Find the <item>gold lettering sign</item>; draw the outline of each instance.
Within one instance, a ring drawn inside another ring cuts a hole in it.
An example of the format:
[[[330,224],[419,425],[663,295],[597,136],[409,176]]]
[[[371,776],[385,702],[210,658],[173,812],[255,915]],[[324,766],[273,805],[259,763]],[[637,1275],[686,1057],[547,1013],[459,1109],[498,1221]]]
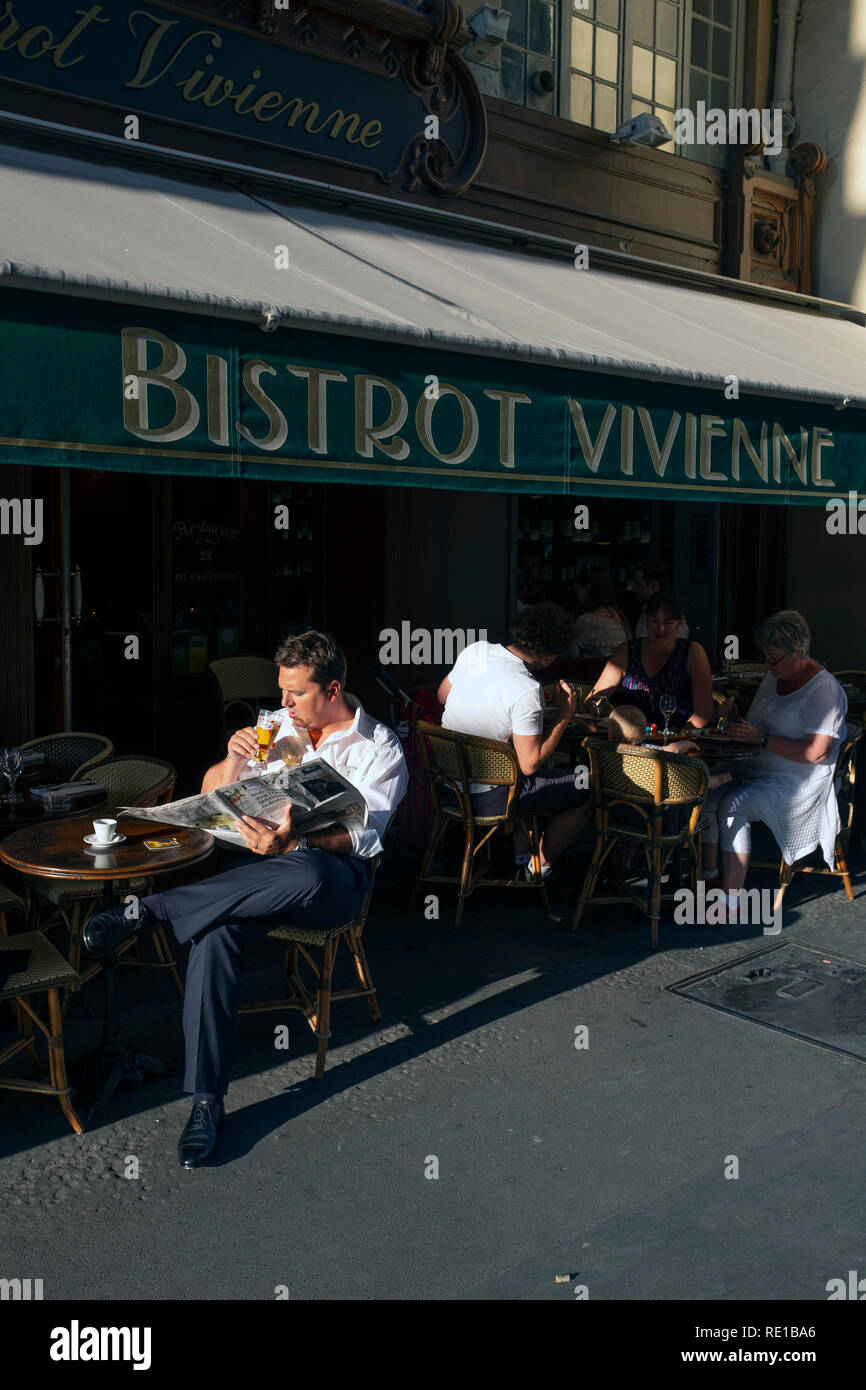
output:
[[[339,108],[323,113],[318,102],[271,88],[259,89],[262,69],[253,67],[245,84],[238,84],[236,77],[213,71],[214,53],[223,47],[223,38],[215,29],[200,28],[177,41],[177,20],[158,18],[143,10],[133,12],[129,19],[130,31],[139,38],[139,32],[132,22],[142,17],[153,26],[143,45],[134,73],[123,85],[132,91],[155,87],[168,77],[186,102],[200,104],[210,109],[227,104],[238,117],[250,116],[258,123],[270,123],[282,118],[285,127],[293,129],[298,122],[308,135],[326,134],[327,138],[374,149],[379,143],[383,125],[379,120],[364,120],[358,112],[346,112]],[[190,58],[198,65],[184,76],[180,75]]]
[[[788,433],[779,422],[746,422],[707,414],[671,411],[666,424],[658,410],[654,422],[647,408],[551,396],[535,403],[529,394],[491,387],[478,389],[476,401],[459,386],[439,381],[432,396],[421,381],[402,389],[385,376],[285,361],[279,366],[254,357],[243,361],[240,386],[242,399],[264,419],[230,425],[228,358],[206,354],[201,405],[194,392],[202,389],[201,368],[189,367],[183,347],[155,329],[131,327],[122,330],[123,418],[124,428],[139,439],[161,444],[182,440],[194,432],[204,411],[209,441],[217,446],[237,448],[237,436],[259,451],[305,448],[321,457],[333,452],[328,426],[349,421],[355,460],[404,461],[420,449],[435,466],[457,469],[462,463],[483,471],[512,470],[512,476],[545,478],[550,462],[539,457],[534,414],[557,412],[555,428],[574,431],[572,482],[579,488],[581,478],[641,489],[668,485],[697,493],[702,485],[736,499],[739,495],[838,487],[822,470],[823,452],[836,447],[831,430],[817,426]],[[636,468],[636,450],[642,437],[644,444],[642,478]],[[437,414],[437,404],[447,395],[457,402],[450,409]],[[517,422],[525,454],[519,449]],[[289,420],[296,435],[289,441]]]

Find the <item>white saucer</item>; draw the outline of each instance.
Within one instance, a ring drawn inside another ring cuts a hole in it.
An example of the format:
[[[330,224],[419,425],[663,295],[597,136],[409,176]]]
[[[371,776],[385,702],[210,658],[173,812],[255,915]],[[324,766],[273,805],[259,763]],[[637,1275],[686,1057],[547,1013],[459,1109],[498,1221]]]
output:
[[[90,846],[103,850],[119,844],[126,840],[126,835],[118,833],[111,840],[107,841],[98,841],[94,833],[84,837],[84,842]]]

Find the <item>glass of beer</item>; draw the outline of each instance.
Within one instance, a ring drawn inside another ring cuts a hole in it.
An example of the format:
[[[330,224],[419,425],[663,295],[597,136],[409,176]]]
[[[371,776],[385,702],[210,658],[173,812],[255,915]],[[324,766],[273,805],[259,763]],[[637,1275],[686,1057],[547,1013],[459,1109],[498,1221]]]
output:
[[[289,768],[299,765],[302,761],[305,750],[305,745],[301,739],[292,735],[284,735],[280,741],[280,755],[285,766]]]
[[[256,732],[257,742],[257,748],[254,755],[254,761],[264,769],[267,763],[270,749],[282,720],[282,711],[275,711],[259,710],[257,718]]]

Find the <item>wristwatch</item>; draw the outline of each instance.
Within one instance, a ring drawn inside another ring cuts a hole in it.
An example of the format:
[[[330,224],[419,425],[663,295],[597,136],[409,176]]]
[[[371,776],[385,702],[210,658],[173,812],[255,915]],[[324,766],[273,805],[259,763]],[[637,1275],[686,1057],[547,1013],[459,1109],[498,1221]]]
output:
[[[294,847],[295,851],[300,850],[305,850],[309,848],[307,838],[305,835],[301,835],[298,839],[297,843]]]
[[[764,749],[768,746],[768,743],[770,738],[770,734],[765,732],[761,738],[761,748]]]

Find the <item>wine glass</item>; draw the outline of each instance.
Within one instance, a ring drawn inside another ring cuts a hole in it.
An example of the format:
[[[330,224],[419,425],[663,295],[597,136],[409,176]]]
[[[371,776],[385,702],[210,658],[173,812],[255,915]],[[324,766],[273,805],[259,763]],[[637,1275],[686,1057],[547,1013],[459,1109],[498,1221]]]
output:
[[[674,713],[677,707],[677,703],[675,695],[672,692],[666,691],[662,693],[660,701],[660,708],[662,713],[665,717],[665,725],[661,736],[668,737],[671,732],[669,725],[670,716]]]
[[[22,753],[18,748],[7,747],[0,751],[0,768],[8,780],[9,790],[6,800],[9,804],[17,804],[23,802],[24,798],[15,793],[15,781],[19,774],[23,763]]]

